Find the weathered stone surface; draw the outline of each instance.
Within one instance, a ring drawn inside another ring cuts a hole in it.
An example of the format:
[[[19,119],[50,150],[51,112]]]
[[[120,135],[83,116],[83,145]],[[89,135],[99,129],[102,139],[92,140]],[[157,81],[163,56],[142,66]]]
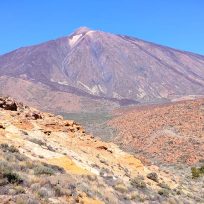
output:
[[[17,111],[17,104],[14,100],[9,97],[0,97],[0,108],[2,108],[6,110]]]

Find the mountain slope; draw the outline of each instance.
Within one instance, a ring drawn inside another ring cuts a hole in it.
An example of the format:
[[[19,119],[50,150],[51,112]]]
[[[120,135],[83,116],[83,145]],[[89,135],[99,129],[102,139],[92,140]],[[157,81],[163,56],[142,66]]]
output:
[[[195,100],[183,101],[162,105],[146,106],[142,106],[135,108],[128,109],[123,111],[119,111],[119,116],[110,121],[110,125],[118,130],[118,136],[115,140],[115,142],[119,143],[124,147],[136,153],[147,160],[163,164],[196,164],[203,160],[204,148],[204,128],[203,124],[204,118],[204,99],[197,99]]]
[[[67,92],[79,96],[83,96],[91,100],[110,99],[115,102],[119,99],[125,99],[124,104],[129,104],[138,102],[152,102],[169,100],[187,95],[203,95],[204,91],[204,56],[199,55],[189,52],[185,52],[143,41],[135,38],[92,30],[81,27],[69,36],[50,41],[38,45],[18,49],[4,55],[0,56],[0,76],[20,78],[24,80],[48,86],[51,91]],[[38,94],[33,92],[33,98],[38,99]],[[24,102],[28,99],[24,97]]]

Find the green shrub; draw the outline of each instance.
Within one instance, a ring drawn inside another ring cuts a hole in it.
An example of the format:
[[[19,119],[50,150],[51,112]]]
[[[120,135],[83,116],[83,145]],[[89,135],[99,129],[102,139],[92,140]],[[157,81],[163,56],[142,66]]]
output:
[[[131,179],[131,184],[133,187],[140,188],[146,188],[146,183],[144,182],[144,178],[140,177],[142,176],[138,176],[133,179]]]
[[[8,144],[4,143],[0,145],[1,149],[3,149],[3,150],[8,148],[10,146]]]
[[[61,173],[65,173],[65,172],[64,168],[57,166],[58,165],[48,164],[43,162],[42,165],[51,169],[55,172]]]
[[[35,138],[31,138],[33,139],[30,139],[30,141],[41,146],[46,146],[46,143],[41,140]]]
[[[41,165],[42,166],[38,166],[34,168],[34,174],[37,175],[45,174],[49,175],[53,175],[54,174],[54,170],[52,168]]]
[[[169,195],[169,190],[162,188],[164,189],[160,189],[158,192],[158,194],[164,196],[168,197]]]
[[[0,161],[0,174],[4,173],[5,172],[11,171],[12,168],[11,167],[8,162],[4,161]]]
[[[15,153],[14,155],[17,160],[20,161],[27,161],[27,157],[24,155],[19,153]]]
[[[14,153],[19,153],[19,151],[15,146],[11,145],[8,149],[9,152]]]
[[[14,146],[13,145],[9,146],[8,144],[4,143],[5,144],[1,144],[0,147],[3,151],[8,152],[15,153],[20,151]]]
[[[204,175],[204,166],[199,167],[201,168],[192,167],[191,170],[192,178],[195,179],[199,177]]]
[[[55,195],[56,197],[60,197],[65,195],[70,196],[71,195],[71,191],[67,189],[62,188],[60,185],[55,185],[57,186],[54,186]]]
[[[191,170],[193,180],[194,179],[200,177],[200,173],[199,169],[195,168],[197,167],[192,167]]]
[[[198,169],[200,169],[200,173],[203,174],[204,174],[204,166],[202,166]]]
[[[6,152],[4,155],[4,159],[9,163],[11,163],[16,162],[16,158],[14,154],[12,153]]]
[[[45,188],[43,187],[39,189],[37,193],[39,197],[44,198],[48,197],[49,193],[48,195],[48,190]]]
[[[22,183],[23,181],[19,175],[18,174],[11,171],[7,172],[4,172],[3,174],[3,178],[6,178],[7,179],[9,183],[18,184]]]

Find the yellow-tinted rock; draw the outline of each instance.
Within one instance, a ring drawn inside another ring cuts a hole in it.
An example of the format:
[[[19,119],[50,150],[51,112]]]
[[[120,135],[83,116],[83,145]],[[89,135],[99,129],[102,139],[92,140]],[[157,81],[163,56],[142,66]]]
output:
[[[58,157],[60,158],[56,158],[48,159],[47,162],[51,164],[59,166],[65,169],[65,170],[74,174],[90,174],[90,172],[85,169],[82,168],[76,165],[70,158],[66,157]]]

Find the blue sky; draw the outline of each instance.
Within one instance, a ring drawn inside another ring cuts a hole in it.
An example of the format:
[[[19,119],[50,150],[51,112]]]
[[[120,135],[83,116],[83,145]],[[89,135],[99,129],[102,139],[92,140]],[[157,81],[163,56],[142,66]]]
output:
[[[97,29],[109,32],[130,35],[149,41],[165,45],[172,47],[199,53],[204,55],[204,0],[0,0],[0,54],[8,52],[19,47],[36,44],[45,41],[67,35],[80,26],[86,26],[92,29]]]

